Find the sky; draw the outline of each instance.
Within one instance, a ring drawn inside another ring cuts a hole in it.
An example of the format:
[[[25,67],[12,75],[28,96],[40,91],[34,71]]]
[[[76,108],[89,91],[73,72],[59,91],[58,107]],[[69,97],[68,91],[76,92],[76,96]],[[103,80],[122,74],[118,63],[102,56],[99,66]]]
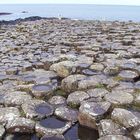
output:
[[[140,5],[140,0],[0,0],[0,4],[13,4],[20,3],[18,4],[23,3],[43,3],[50,4],[50,3],[54,4],[55,3],[60,4],[64,3],[62,4],[69,4],[67,3],[74,4],[106,4],[121,5]]]

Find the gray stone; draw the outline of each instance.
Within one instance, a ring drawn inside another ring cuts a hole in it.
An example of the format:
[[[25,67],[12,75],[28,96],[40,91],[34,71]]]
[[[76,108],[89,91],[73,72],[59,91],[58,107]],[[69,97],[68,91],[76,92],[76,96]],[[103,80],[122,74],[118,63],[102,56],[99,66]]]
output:
[[[60,107],[56,108],[56,109],[54,113],[56,116],[62,119],[69,121],[76,122],[77,120],[78,115],[78,111],[67,107]]]
[[[5,134],[5,130],[4,126],[0,125],[0,139],[2,139],[4,134]]]
[[[82,80],[78,82],[78,89],[81,90],[87,90],[87,89],[99,87],[103,85],[103,82],[106,78],[107,80],[107,77],[103,75],[93,75],[95,76],[90,76],[85,79]]]
[[[136,88],[134,89],[140,89],[140,81],[139,81],[137,82],[136,82],[134,87]]]
[[[32,98],[30,95],[25,92],[15,91],[16,92],[12,92],[2,95],[4,96],[0,98],[0,103],[3,104],[13,106],[18,106],[26,102],[31,100]]]
[[[130,138],[125,136],[119,135],[109,135],[102,137],[97,140],[133,140]]]
[[[77,83],[78,85],[78,82],[86,78],[86,76],[84,75],[77,74],[75,75],[71,75],[67,77],[62,80],[61,85],[62,89],[67,92],[71,92],[77,90],[78,88]]]
[[[42,100],[32,100],[29,102],[27,102],[22,105],[22,108],[27,118],[36,119],[36,120],[44,118],[49,116],[52,115],[54,110],[52,106],[46,102]]]
[[[79,106],[82,101],[89,98],[90,97],[86,92],[82,91],[76,91],[70,94],[69,95],[67,99],[68,106],[69,104],[71,107],[75,107]]]
[[[12,68],[8,68],[6,71],[6,74],[9,75],[14,75],[18,74],[18,68],[10,67]]]
[[[119,75],[120,79],[123,81],[129,81],[127,82],[132,81],[132,83],[135,79],[139,77],[138,73],[134,71],[126,70],[124,70],[120,72]]]
[[[90,68],[91,70],[99,72],[97,71],[103,71],[104,67],[104,65],[100,63],[95,63],[91,65]]]
[[[115,90],[117,91],[114,91],[110,93],[105,95],[105,100],[113,104],[119,105],[123,105],[130,104],[133,102],[133,96],[129,93],[119,90]]]
[[[6,126],[6,129],[8,133],[17,133],[15,132],[22,133],[33,133],[34,131],[35,126],[35,122],[29,119],[18,117],[20,118],[16,118],[14,119],[9,121]]]
[[[135,105],[138,105],[139,107],[140,103],[140,94],[137,94],[134,100]]]
[[[80,124],[84,126],[91,127],[89,128],[97,129],[97,123],[96,125],[97,121],[98,121],[104,118],[104,116],[108,111],[110,109],[111,105],[109,102],[101,102],[97,103],[93,102],[87,102],[89,103],[84,103],[80,106],[79,111],[78,119]]]
[[[66,103],[66,98],[65,98],[62,96],[54,96],[47,101],[52,105],[58,106],[59,105],[65,105]]]
[[[126,62],[122,63],[119,67],[121,68],[119,69],[128,70],[135,70],[137,66],[136,63],[129,61],[131,62]]]
[[[109,119],[104,119],[102,120],[101,120],[98,126],[98,128],[99,136],[102,137],[108,135],[126,135],[128,133],[126,129],[126,128],[123,127]]]
[[[136,140],[140,140],[140,128],[136,129],[138,130],[134,130],[133,135],[134,136]]]
[[[49,98],[51,95],[52,97],[53,91],[57,89],[57,85],[47,84],[37,84],[39,85],[34,85],[31,90],[34,97],[35,96],[37,98],[46,98],[44,97]]]
[[[131,112],[125,109],[119,108],[115,108],[112,113],[111,115],[111,119],[115,121],[117,123],[125,127],[125,128],[132,129],[133,129],[140,125],[140,119]]]
[[[84,75],[91,76],[98,74],[98,73],[93,71],[89,69],[85,69],[83,70],[82,71],[82,72]]]
[[[103,97],[107,94],[109,93],[106,89],[100,88],[96,88],[94,89],[89,89],[87,92],[90,97],[98,98],[102,98]]]
[[[14,120],[13,119],[20,116],[20,113],[18,109],[14,107],[6,107],[4,108],[0,108],[0,123],[3,124],[4,124],[10,121],[10,120]]]
[[[109,66],[104,69],[104,73],[107,75],[109,75],[113,76],[118,74],[119,72],[119,68],[116,66]]]
[[[62,77],[66,77],[71,74],[75,72],[76,70],[74,62],[70,61],[61,61],[63,62],[56,63],[50,66],[50,70],[55,71],[58,75],[58,76]]]

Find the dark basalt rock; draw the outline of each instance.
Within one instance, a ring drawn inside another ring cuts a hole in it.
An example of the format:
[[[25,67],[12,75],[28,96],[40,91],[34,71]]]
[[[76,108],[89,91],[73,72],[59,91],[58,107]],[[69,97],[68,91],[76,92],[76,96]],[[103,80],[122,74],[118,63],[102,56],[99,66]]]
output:
[[[119,140],[130,139],[129,136],[133,139],[139,139],[139,130],[140,122],[139,118],[140,94],[140,61],[139,54],[140,50],[139,31],[140,24],[131,22],[107,21],[88,21],[64,19],[36,17],[30,17],[23,19],[18,19],[14,21],[0,21],[0,74],[0,117],[1,131],[0,136],[2,139],[27,140],[37,140],[44,136],[42,139],[49,139],[92,140],[97,140],[100,134],[100,139],[106,140],[119,139]],[[37,133],[41,136],[39,138],[26,133]],[[7,132],[14,133],[9,139]],[[84,126],[80,127],[79,123]],[[77,123],[77,116],[78,114],[78,122]],[[71,108],[78,108],[76,110]]]
[[[0,16],[3,15],[9,15],[13,13],[1,12],[0,11]]]

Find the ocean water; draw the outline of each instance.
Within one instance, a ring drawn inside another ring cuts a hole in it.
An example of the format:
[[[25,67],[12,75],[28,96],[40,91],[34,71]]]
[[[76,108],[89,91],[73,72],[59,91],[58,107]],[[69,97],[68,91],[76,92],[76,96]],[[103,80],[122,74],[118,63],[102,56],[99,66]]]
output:
[[[32,16],[51,17],[56,17],[60,16],[68,18],[77,19],[96,20],[108,20],[112,21],[116,20],[123,21],[127,21],[131,20],[136,22],[140,22],[140,6],[124,6],[106,5],[102,5],[82,4],[58,4],[10,4],[12,5],[8,4],[7,5],[1,4],[0,7],[0,12],[9,12],[14,14],[8,15],[0,16],[0,20],[14,20],[19,18],[23,18]],[[22,11],[26,11],[28,13],[22,13]]]

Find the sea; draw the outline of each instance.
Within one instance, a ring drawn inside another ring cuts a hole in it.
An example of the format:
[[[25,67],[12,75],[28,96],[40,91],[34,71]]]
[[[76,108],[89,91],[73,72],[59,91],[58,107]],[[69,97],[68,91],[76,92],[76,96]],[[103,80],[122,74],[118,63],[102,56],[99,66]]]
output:
[[[62,17],[74,19],[79,20],[98,20],[117,21],[115,20],[122,21],[129,21],[140,22],[140,6],[132,6],[112,5],[103,5],[83,4],[0,4],[0,13],[4,12],[11,13],[13,14],[9,15],[4,15],[0,16],[0,20],[7,20],[5,21],[14,20],[20,18],[24,18],[33,16],[48,17],[46,18],[55,17]]]

